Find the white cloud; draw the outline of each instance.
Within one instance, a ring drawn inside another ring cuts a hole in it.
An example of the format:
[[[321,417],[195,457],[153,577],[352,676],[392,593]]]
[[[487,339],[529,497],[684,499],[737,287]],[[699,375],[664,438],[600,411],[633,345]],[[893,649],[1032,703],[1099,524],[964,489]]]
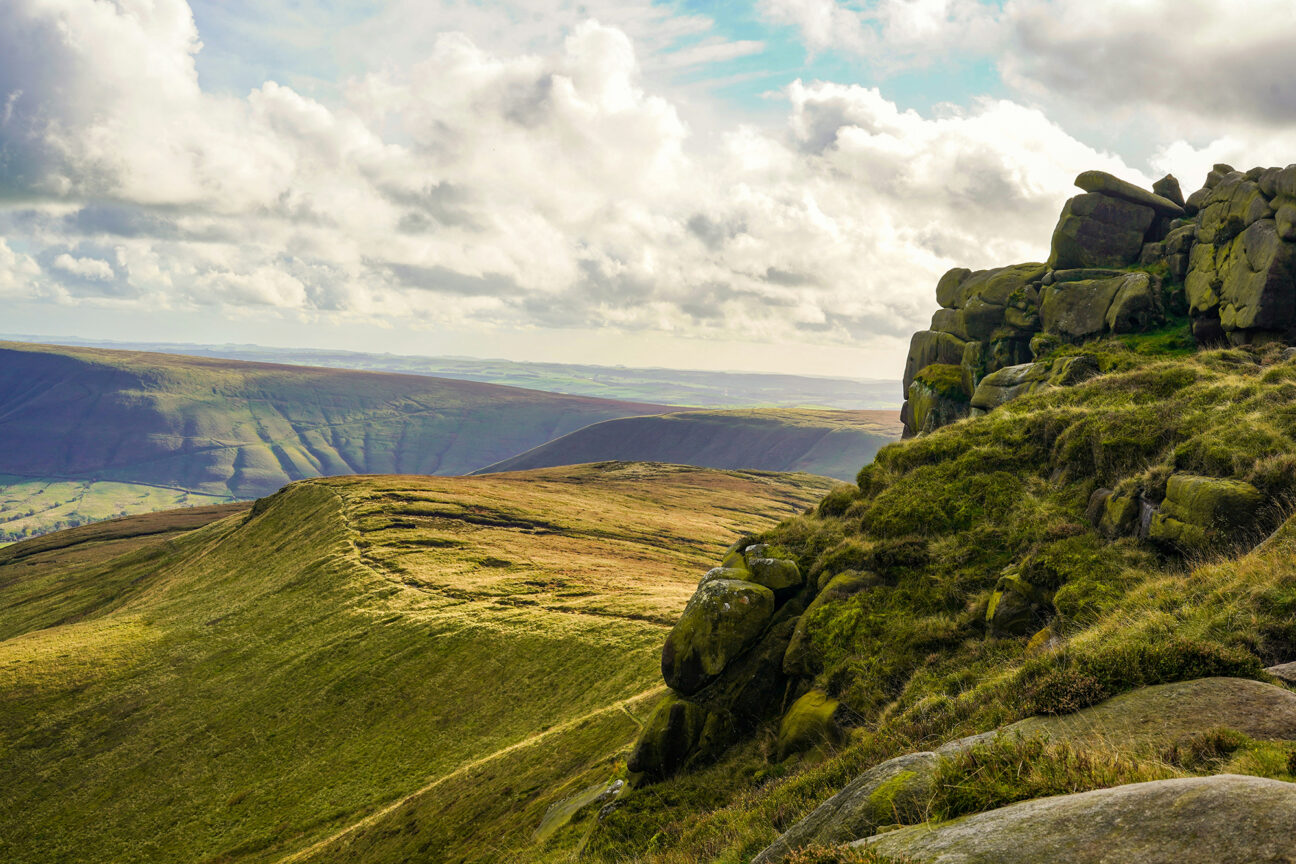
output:
[[[795,28],[811,52],[842,51],[864,57],[879,71],[892,71],[902,68],[927,66],[949,59],[950,54],[970,52],[991,54],[995,53],[999,32],[994,11],[977,0],[874,0],[863,5],[849,5],[838,0],[759,0],[758,9],[769,22]]]
[[[10,297],[29,296],[33,293],[40,270],[39,266],[30,256],[19,253],[10,248],[4,238],[0,237],[0,296]]]
[[[1138,180],[1118,159],[1080,144],[1038,111],[1007,101],[988,101],[931,116],[900,110],[874,89],[798,81],[785,90],[789,111],[786,128],[732,127],[713,143],[694,140],[675,103],[644,84],[635,43],[624,30],[584,20],[554,52],[493,53],[465,34],[440,34],[414,65],[382,67],[350,83],[336,105],[314,100],[285,85],[268,81],[241,99],[204,94],[192,70],[199,39],[181,0],[15,0],[0,8],[0,58],[25,38],[50,55],[23,54],[32,67],[0,59],[0,92],[21,92],[0,143],[23,157],[0,167],[0,188],[9,199],[56,201],[75,209],[71,216],[34,208],[8,221],[32,243],[62,250],[51,266],[84,279],[121,279],[103,302],[287,311],[393,322],[552,328],[616,328],[763,343],[842,344],[900,336],[926,323],[937,275],[954,264],[981,267],[1043,257],[1056,215],[1078,170],[1102,167]],[[972,14],[963,4],[894,1],[878,11],[878,25],[914,44]],[[82,237],[118,252],[114,264],[78,251]],[[701,42],[697,51],[734,52],[741,43]]]
[[[87,257],[78,258],[66,253],[62,253],[53,260],[52,267],[68,275],[81,279],[93,281],[110,281],[116,277],[111,264],[99,258]]]

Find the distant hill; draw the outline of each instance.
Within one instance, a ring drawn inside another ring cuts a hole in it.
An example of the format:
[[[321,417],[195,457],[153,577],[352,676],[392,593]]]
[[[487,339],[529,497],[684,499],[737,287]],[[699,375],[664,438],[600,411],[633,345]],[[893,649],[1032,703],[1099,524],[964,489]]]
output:
[[[900,380],[760,373],[748,373],[529,362],[461,357],[428,357],[317,349],[293,349],[246,345],[216,345],[108,342],[54,339],[57,343],[213,357],[238,360],[425,375],[514,386],[566,394],[704,408],[769,407],[809,407],[844,410],[900,408]],[[48,341],[26,337],[20,341]]]
[[[98,349],[0,342],[0,502],[0,526],[50,510],[66,523],[141,509],[260,496],[294,480],[318,476],[366,473],[464,474],[585,426],[607,419],[669,410],[655,404],[612,401],[423,376],[360,372]],[[98,484],[104,480],[126,485],[108,494]],[[160,487],[176,495],[150,496],[143,487]]]
[[[743,468],[777,471],[801,471],[850,481],[871,460],[879,448],[899,438],[902,426],[897,411],[829,411],[774,409],[751,409],[726,411],[697,411],[617,419],[594,424],[483,469],[477,473],[510,471],[613,460],[666,462],[724,469]]]
[[[660,693],[658,652],[665,634],[695,586],[698,571],[736,537],[801,511],[832,485],[818,477],[623,464],[481,477],[352,477],[302,481],[253,506],[198,508],[111,521],[23,542],[0,551],[0,847],[0,861],[51,864],[117,862],[460,861],[529,861],[541,850],[567,861],[572,849],[554,849],[537,830],[555,803],[608,786]]]

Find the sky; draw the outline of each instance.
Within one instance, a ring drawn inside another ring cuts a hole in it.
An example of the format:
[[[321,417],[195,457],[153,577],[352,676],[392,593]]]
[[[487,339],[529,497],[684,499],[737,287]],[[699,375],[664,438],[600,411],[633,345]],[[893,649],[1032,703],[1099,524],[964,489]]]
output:
[[[682,0],[4,0],[0,5],[0,332],[128,341],[226,342],[605,364],[898,378],[909,335],[929,322],[937,278],[952,266],[984,268],[1045,258],[1052,228],[1079,172],[1098,168],[1146,185],[1171,172],[1192,192],[1216,161],[1245,167],[1296,163],[1296,4],[1285,0]]]

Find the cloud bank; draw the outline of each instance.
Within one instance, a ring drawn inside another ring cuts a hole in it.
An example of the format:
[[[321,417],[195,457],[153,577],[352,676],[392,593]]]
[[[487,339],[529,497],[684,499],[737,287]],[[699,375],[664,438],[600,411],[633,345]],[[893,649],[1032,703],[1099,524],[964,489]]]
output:
[[[900,109],[874,88],[797,80],[776,95],[785,108],[782,124],[732,124],[716,135],[696,136],[668,95],[646,79],[639,45],[621,28],[583,19],[551,53],[491,50],[462,32],[441,33],[415,63],[378,66],[343,84],[329,105],[270,80],[241,97],[204,93],[194,64],[202,43],[188,5],[178,0],[11,0],[0,8],[0,233],[0,292],[31,298],[171,309],[210,309],[227,316],[274,313],[434,327],[482,326],[651,332],[761,344],[848,345],[905,335],[926,321],[934,281],[945,268],[1041,259],[1059,208],[1078,169],[1100,168],[1147,181],[1118,158],[1078,142],[1039,109],[1007,99],[987,99],[926,114]],[[864,48],[884,37],[901,56],[989,25],[976,3],[893,0],[852,26],[829,0],[769,0],[766,13],[791,19],[807,9],[820,16],[806,34],[844,34]],[[719,56],[759,50],[758,43],[704,38],[690,50]],[[1038,25],[1030,37],[1055,49],[1072,35]],[[1033,3],[1020,2],[1004,11],[1026,21]],[[1023,63],[1015,74],[1031,81],[1045,72]]]

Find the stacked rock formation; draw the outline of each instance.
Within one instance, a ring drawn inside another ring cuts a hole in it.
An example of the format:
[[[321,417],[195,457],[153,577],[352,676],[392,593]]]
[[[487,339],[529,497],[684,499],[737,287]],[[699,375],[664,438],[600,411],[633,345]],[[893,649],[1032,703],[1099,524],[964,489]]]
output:
[[[647,779],[659,779],[716,754],[755,723],[783,705],[787,698],[784,659],[798,619],[813,594],[797,565],[783,550],[743,539],[729,548],[720,566],[706,573],[667,640],[662,653],[662,676],[672,691],[659,705],[646,727],[629,761],[629,769]],[[806,711],[797,713],[804,726]],[[800,730],[802,735],[813,737],[810,731]]]
[[[945,274],[937,285],[938,309],[929,328],[913,335],[904,373],[906,437],[927,432],[1043,387],[1075,383],[1097,370],[1091,360],[1044,363],[1034,361],[1063,343],[1078,344],[1107,335],[1139,332],[1161,325],[1168,315],[1190,314],[1194,336],[1202,344],[1296,341],[1296,166],[1240,171],[1217,164],[1202,189],[1183,200],[1177,180],[1169,175],[1146,190],[1099,171],[1081,173],[1075,183],[1085,192],[1067,201],[1054,231],[1048,261],[975,272],[960,267]]]

